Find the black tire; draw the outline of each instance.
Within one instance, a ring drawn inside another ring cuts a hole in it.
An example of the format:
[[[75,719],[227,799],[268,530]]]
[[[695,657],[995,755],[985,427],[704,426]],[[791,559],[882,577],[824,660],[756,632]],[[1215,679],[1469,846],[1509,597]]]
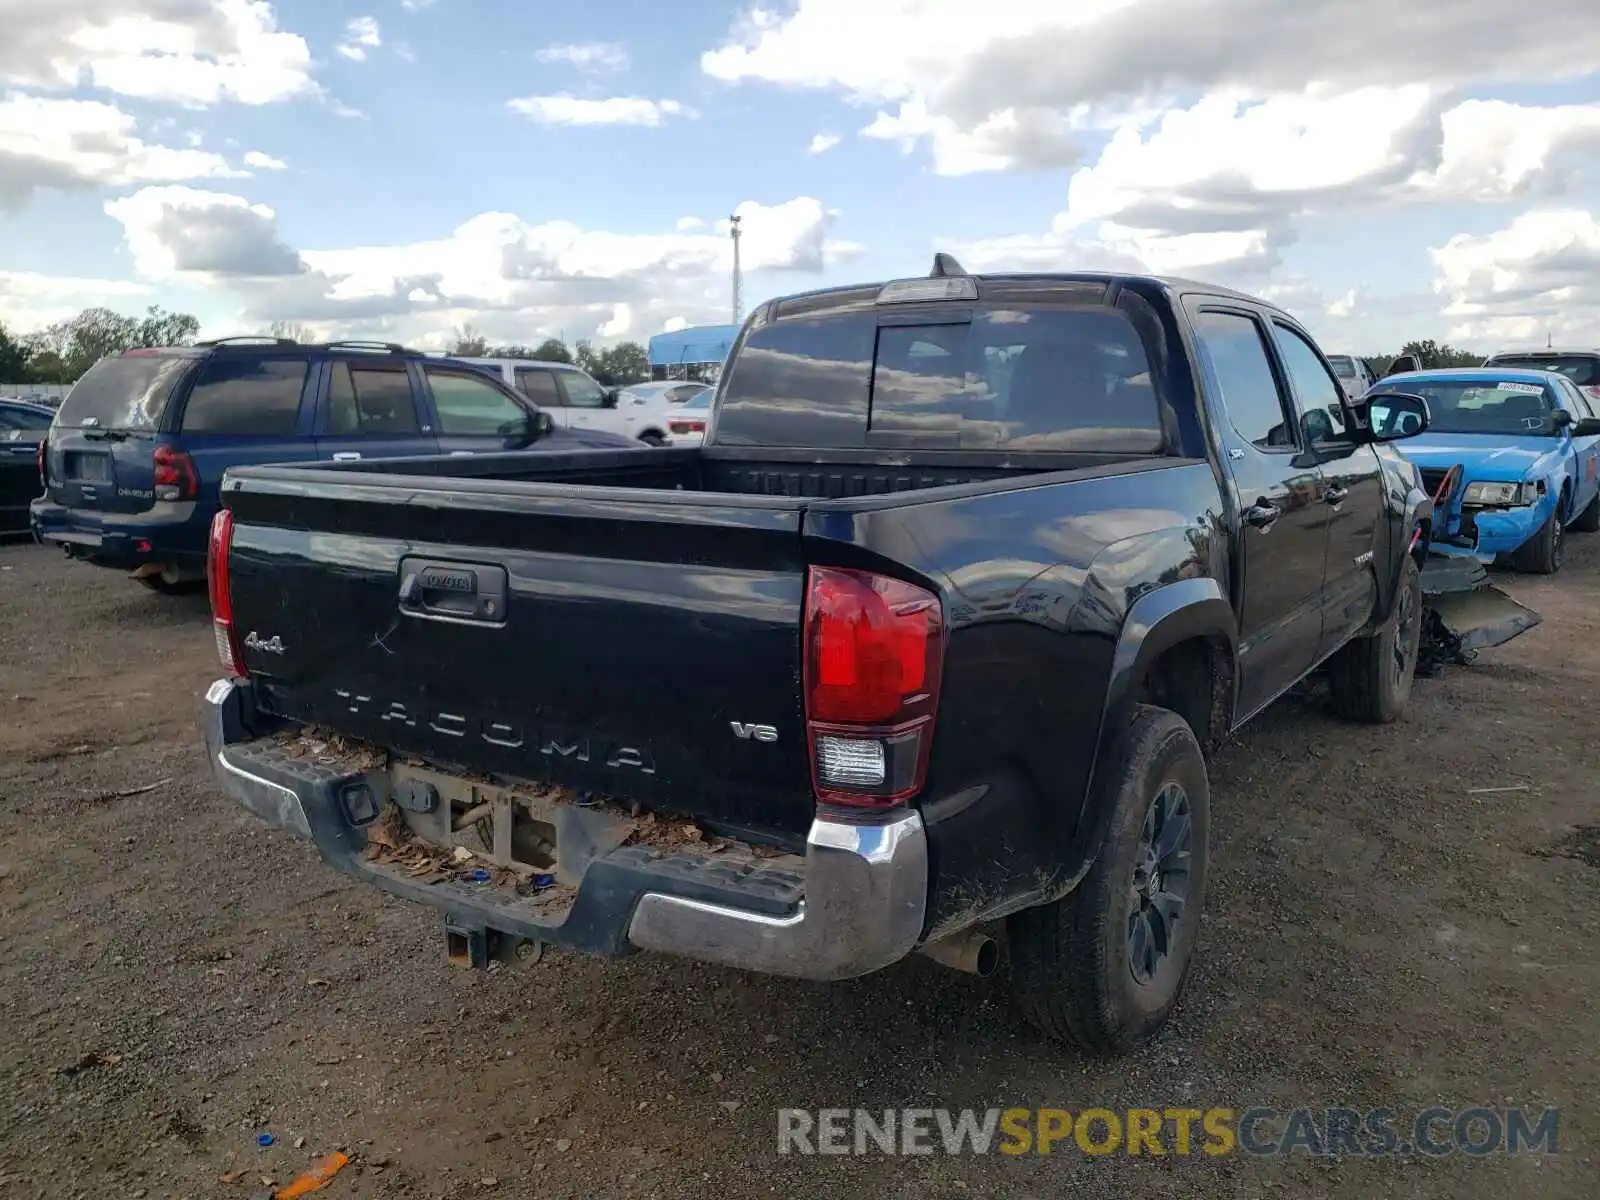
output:
[[[1551,515],[1533,538],[1517,550],[1512,557],[1512,563],[1517,570],[1527,573],[1549,575],[1559,571],[1565,560],[1565,530],[1563,518],[1566,498],[1564,493]]]
[[[1401,715],[1409,699],[1415,676],[1424,608],[1420,579],[1420,568],[1414,558],[1406,557],[1392,614],[1382,628],[1374,634],[1351,641],[1334,655],[1328,666],[1332,708],[1337,715],[1348,720],[1376,724],[1390,723]]]
[[[1568,528],[1572,531],[1589,533],[1600,531],[1600,493],[1597,493],[1586,508],[1570,524]]]
[[[1164,1025],[1183,992],[1198,932],[1208,862],[1209,782],[1200,746],[1187,723],[1169,710],[1139,705],[1108,780],[1110,816],[1094,865],[1073,892],[1055,902],[1011,916],[1008,925],[1013,995],[1024,1016],[1047,1036],[1102,1056],[1126,1053],[1151,1039]],[[1162,858],[1160,844],[1165,832],[1177,839],[1181,815],[1187,815],[1187,836]],[[1150,973],[1151,956],[1139,950],[1158,951],[1165,946]]]

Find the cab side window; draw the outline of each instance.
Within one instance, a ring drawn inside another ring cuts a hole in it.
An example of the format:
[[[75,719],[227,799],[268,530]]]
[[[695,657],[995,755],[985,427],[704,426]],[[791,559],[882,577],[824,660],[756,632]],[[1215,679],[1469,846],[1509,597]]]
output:
[[[1301,412],[1308,444],[1318,445],[1348,441],[1342,398],[1342,390],[1335,377],[1306,338],[1287,326],[1274,322],[1273,334]]]
[[[1222,401],[1234,430],[1258,449],[1267,452],[1293,451],[1297,445],[1257,321],[1248,316],[1232,312],[1202,311],[1195,322],[1202,349],[1216,376]]]

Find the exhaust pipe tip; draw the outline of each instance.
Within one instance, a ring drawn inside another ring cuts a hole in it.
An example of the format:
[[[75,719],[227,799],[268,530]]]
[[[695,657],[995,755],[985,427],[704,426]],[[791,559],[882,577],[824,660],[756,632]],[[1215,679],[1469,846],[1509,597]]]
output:
[[[1000,956],[999,947],[994,939],[974,928],[960,932],[921,947],[921,953],[947,967],[983,978],[991,977],[998,968]]]

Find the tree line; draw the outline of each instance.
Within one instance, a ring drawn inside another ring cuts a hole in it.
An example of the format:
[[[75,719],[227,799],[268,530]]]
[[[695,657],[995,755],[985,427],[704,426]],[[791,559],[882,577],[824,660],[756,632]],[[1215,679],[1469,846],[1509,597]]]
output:
[[[75,316],[24,335],[14,335],[0,322],[0,383],[72,384],[101,358],[131,349],[192,344],[200,331],[197,317],[152,306],[141,316],[128,316],[103,307],[85,309]],[[492,345],[468,325],[456,331],[448,353],[459,356],[522,358],[576,364],[606,386],[619,386],[651,378],[647,350],[637,342],[623,342],[609,348],[598,348],[585,339],[569,348],[561,339],[550,338],[536,345]],[[314,329],[296,322],[281,321],[271,324],[270,335],[306,344],[320,340]]]
[[[1382,379],[1397,357],[1412,356],[1418,359],[1419,368],[1424,370],[1481,366],[1486,355],[1457,348],[1447,344],[1441,344],[1432,339],[1407,342],[1396,355],[1361,356],[1375,378]]]
[[[11,383],[71,384],[103,357],[136,348],[191,344],[199,332],[199,320],[192,315],[165,311],[159,306],[151,306],[142,317],[127,316],[103,307],[83,310],[76,316],[22,336],[15,336],[0,323],[0,381]]]

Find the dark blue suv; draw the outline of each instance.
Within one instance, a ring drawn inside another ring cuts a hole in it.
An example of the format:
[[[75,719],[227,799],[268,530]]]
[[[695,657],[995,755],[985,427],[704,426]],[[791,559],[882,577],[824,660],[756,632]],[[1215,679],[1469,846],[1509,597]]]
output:
[[[69,554],[94,564],[130,571],[143,585],[162,592],[183,590],[204,581],[207,537],[225,469],[241,465],[534,449],[631,448],[636,443],[618,434],[558,431],[530,400],[480,370],[387,343],[341,341],[315,346],[270,338],[235,338],[178,348],[134,350],[103,360],[83,376],[63,403],[39,460],[44,494],[31,505],[31,527],[41,541],[60,544]]]

